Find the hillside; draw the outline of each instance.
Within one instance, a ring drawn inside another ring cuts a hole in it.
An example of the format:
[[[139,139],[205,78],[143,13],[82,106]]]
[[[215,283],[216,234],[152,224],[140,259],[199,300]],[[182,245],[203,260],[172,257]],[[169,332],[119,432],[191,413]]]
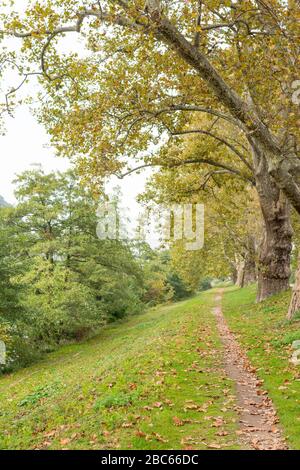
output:
[[[5,449],[215,449],[260,448],[260,443],[256,442],[254,429],[242,429],[237,385],[224,368],[224,344],[221,340],[218,320],[214,313],[218,292],[214,289],[189,300],[166,306],[154,308],[143,314],[106,328],[101,335],[85,343],[63,347],[35,365],[0,379],[0,388],[2,407],[0,418],[0,448]],[[237,337],[245,349],[251,348],[250,356],[254,372],[261,379],[256,395],[266,401],[265,390],[268,391],[280,418],[279,428],[271,427],[270,436],[281,446],[281,432],[292,448],[300,448],[299,394],[300,388],[299,371],[289,365],[290,340],[298,335],[299,324],[286,324],[281,321],[286,300],[284,296],[259,306],[253,304],[254,289],[226,288],[222,299],[223,310],[232,330],[240,329],[241,333]],[[266,348],[258,339],[261,334],[266,341]]]

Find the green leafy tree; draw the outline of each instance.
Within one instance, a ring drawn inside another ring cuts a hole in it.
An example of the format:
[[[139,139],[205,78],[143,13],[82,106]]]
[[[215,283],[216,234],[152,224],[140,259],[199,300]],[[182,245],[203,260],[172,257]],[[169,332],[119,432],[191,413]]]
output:
[[[33,1],[23,18],[13,13],[9,19],[4,14],[3,34],[16,36],[23,41],[22,67],[30,65],[33,73],[39,65],[38,72],[48,97],[40,115],[59,151],[70,158],[77,154],[82,173],[94,182],[112,173],[132,172],[132,159],[138,160],[137,168],[153,165],[178,167],[187,164],[204,164],[255,180],[266,229],[260,257],[261,269],[259,299],[288,287],[291,238],[288,198],[299,213],[300,207],[299,172],[299,107],[294,98],[294,85],[299,71],[299,1],[273,0],[267,3],[260,0],[233,2],[225,0],[174,0],[166,2],[161,0],[105,0],[101,2],[75,0],[45,0],[43,4]],[[152,155],[153,144],[177,141],[179,136],[197,134],[230,150],[230,161],[210,152],[202,153],[189,161],[168,161]],[[86,54],[61,53],[60,37],[71,33],[81,33],[85,40]],[[197,118],[196,127],[191,127],[190,113],[206,115],[231,127],[230,132],[223,135],[222,126],[211,126]]]
[[[7,286],[0,297],[1,313],[4,321],[10,325],[13,337],[18,338],[18,350],[13,360],[25,363],[29,358],[24,359],[26,350],[37,353],[51,349],[64,340],[80,339],[99,330],[105,323],[141,311],[144,288],[141,268],[135,259],[132,248],[127,244],[118,240],[100,240],[96,235],[97,219],[96,211],[98,203],[91,192],[83,188],[80,184],[77,175],[72,172],[45,174],[41,168],[35,168],[20,175],[16,181],[16,195],[18,203],[15,208],[9,209],[5,218],[1,219],[1,250],[9,249],[7,258],[3,257],[2,270],[0,274],[0,283]],[[7,245],[8,235],[10,240]]]

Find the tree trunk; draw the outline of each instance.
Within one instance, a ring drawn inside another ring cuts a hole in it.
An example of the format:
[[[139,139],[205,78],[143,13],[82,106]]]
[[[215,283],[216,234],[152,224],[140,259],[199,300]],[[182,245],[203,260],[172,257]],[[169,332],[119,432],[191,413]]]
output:
[[[298,258],[297,271],[296,269],[295,283],[293,289],[292,297],[290,303],[288,312],[287,317],[288,320],[292,320],[297,312],[298,311],[300,310],[300,252]]]
[[[238,260],[236,263],[237,276],[235,285],[241,288],[244,287],[245,269],[245,262],[242,258],[242,260]]]
[[[231,266],[231,275],[230,277],[234,285],[235,283],[236,285],[237,279],[237,271],[236,267],[234,263],[232,263]]]
[[[263,220],[263,236],[259,252],[258,269],[258,286],[257,301],[261,301],[270,296],[289,288],[290,266],[290,257],[292,246],[292,229],[290,219],[290,208],[289,203],[281,190],[276,185],[271,176],[269,175],[265,159],[260,155],[259,161],[256,154],[254,158],[256,183]]]
[[[244,259],[236,262],[236,272],[235,285],[239,287],[243,287],[256,282],[257,278],[256,271],[256,267],[254,258],[248,256]]]
[[[255,260],[252,258],[248,258],[250,259],[246,259],[245,263],[244,278],[244,286],[255,283],[257,279],[256,268]]]
[[[245,257],[244,280],[244,286],[254,283],[257,281],[257,277],[256,260],[257,244],[254,236],[251,235],[247,237],[247,250],[245,253]]]

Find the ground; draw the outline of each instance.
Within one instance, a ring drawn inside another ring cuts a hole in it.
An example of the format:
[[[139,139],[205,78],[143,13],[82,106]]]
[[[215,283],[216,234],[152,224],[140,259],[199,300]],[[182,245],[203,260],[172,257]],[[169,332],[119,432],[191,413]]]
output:
[[[152,309],[145,313],[104,329],[102,334],[87,342],[64,347],[33,366],[0,379],[1,410],[0,415],[0,449],[237,449],[248,447],[241,435],[241,420],[236,382],[226,369],[224,343],[214,311],[218,289],[213,289],[184,302]],[[260,381],[261,394],[268,392],[279,418],[278,427],[290,448],[300,449],[300,415],[299,410],[300,370],[289,364],[290,344],[293,339],[300,339],[300,322],[286,323],[283,318],[288,298],[285,294],[258,306],[254,302],[254,286],[246,289],[225,288],[222,299],[222,305],[227,323],[251,361],[254,372]]]
[[[230,328],[235,334],[238,341],[247,352],[249,358],[258,375],[263,382],[263,388],[272,400],[277,411],[280,425],[291,449],[300,449],[300,366],[296,367],[289,363],[292,352],[291,345],[293,340],[300,339],[300,319],[298,315],[292,323],[285,320],[290,298],[290,292],[277,295],[259,304],[255,304],[255,285],[244,289],[238,289],[230,288],[225,290],[223,298],[223,311]]]

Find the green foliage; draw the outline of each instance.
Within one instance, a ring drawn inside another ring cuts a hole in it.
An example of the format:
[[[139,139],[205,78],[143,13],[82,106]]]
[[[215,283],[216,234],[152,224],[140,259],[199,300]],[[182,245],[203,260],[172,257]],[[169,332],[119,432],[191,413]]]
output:
[[[180,276],[172,264],[171,254],[167,251],[157,251],[153,250],[146,244],[142,244],[139,248],[139,254],[143,267],[143,272],[145,288],[143,299],[149,305],[153,305],[166,302],[173,300],[179,300],[188,297],[193,291],[188,285]]]
[[[24,397],[18,404],[18,406],[22,407],[26,406],[31,407],[36,404],[40,402],[43,398],[47,398],[53,394],[58,388],[58,384],[53,384],[51,385],[41,386],[36,388],[36,390]]]
[[[140,312],[143,308],[142,297],[144,290],[142,270],[135,258],[130,246],[115,240],[99,240],[96,234],[97,218],[96,213],[97,203],[92,193],[81,186],[76,175],[71,172],[63,174],[55,173],[45,174],[40,167],[22,174],[16,180],[16,195],[18,203],[15,208],[1,209],[0,216],[0,249],[2,260],[0,268],[0,315],[1,335],[9,335],[11,339],[8,349],[8,363],[1,369],[6,370],[22,365],[27,365],[43,352],[52,350],[64,341],[77,340],[94,333],[107,322],[122,318],[127,315]]]
[[[1,208],[0,213],[0,254],[2,258],[0,269],[0,337],[7,341],[8,362],[1,370],[6,371],[19,366],[26,366],[45,352],[53,351],[57,346],[67,341],[80,340],[95,333],[107,323],[141,312],[145,303],[154,305],[187,296],[190,291],[180,277],[173,271],[168,252],[156,252],[147,245],[133,246],[127,243],[109,239],[101,240],[96,236],[97,218],[97,201],[92,193],[80,184],[78,176],[74,172],[45,174],[39,167],[19,175],[16,181],[17,204],[15,208]]]
[[[203,278],[205,279],[202,279],[199,286],[199,290],[202,291],[208,290],[212,288],[211,281],[211,279],[207,278]]]
[[[97,400],[94,406],[95,410],[98,410],[104,408],[114,408],[127,406],[132,405],[137,398],[137,393],[135,393],[127,394],[123,392],[124,393],[115,394],[105,397],[101,399]]]
[[[173,290],[173,296],[174,300],[180,300],[190,296],[192,294],[192,290],[187,286],[179,275],[175,272],[176,273],[172,272],[169,274],[167,279]]]

